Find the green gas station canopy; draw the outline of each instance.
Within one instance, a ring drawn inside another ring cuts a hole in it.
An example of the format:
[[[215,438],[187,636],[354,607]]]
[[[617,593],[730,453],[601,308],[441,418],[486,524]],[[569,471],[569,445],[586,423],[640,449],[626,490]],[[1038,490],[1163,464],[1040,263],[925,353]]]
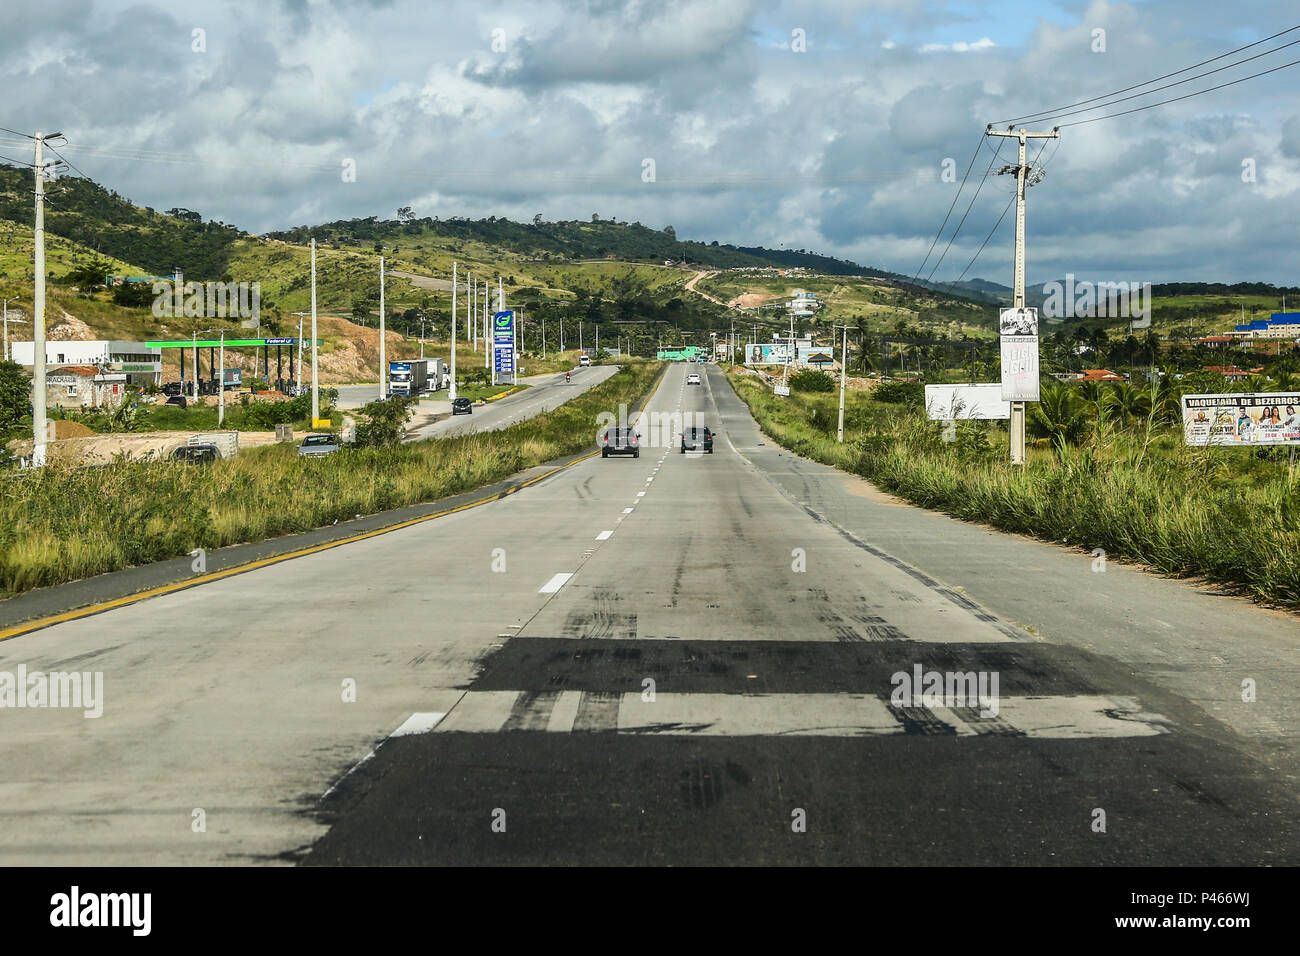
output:
[[[225,339],[225,341],[208,339],[188,340],[148,341],[144,343],[147,348],[166,349],[170,348],[219,347],[223,345],[227,347],[258,347],[286,345],[297,345],[297,338],[272,338],[270,339]],[[324,339],[316,339],[317,345],[324,345]],[[304,344],[310,344],[310,340],[304,340]]]

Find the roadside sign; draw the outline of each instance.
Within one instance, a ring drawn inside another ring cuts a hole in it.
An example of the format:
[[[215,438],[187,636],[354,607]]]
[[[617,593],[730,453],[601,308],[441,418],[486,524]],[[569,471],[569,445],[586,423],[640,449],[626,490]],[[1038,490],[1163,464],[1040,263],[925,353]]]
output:
[[[1010,418],[1010,402],[1002,399],[1002,387],[1000,383],[960,385],[925,385],[925,399],[927,418],[938,421],[952,421],[958,419],[1006,420]]]
[[[1001,400],[1009,402],[1040,401],[1039,376],[1038,335],[1002,335],[1001,340]]]
[[[1273,392],[1269,393],[1195,394],[1181,396],[1185,443],[1194,446],[1255,446],[1300,445],[1300,392]]]
[[[777,396],[788,397],[792,391],[789,386],[777,385],[774,388],[774,392]]]
[[[515,351],[515,316],[513,311],[508,310],[495,313],[493,320],[493,358],[494,370],[497,376],[508,375],[513,379],[515,375],[514,355]]]

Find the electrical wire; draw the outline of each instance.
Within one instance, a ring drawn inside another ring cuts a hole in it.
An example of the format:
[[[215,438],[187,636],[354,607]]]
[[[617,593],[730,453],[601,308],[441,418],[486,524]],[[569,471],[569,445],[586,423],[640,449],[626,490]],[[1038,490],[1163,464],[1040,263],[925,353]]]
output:
[[[945,249],[927,277],[926,281],[930,282],[938,268],[949,251],[966,220],[979,194],[992,172],[993,167],[1000,158],[1001,149],[1005,146],[1005,141],[1000,141],[985,173],[975,191],[962,217],[949,240]]]
[[[1216,69],[1145,91],[1116,99],[1105,98],[1109,101],[1097,105],[1067,112],[1047,114],[1034,120],[1036,122],[1061,118],[1102,109],[1148,95],[1221,72],[1292,46],[1300,44],[1300,40],[1295,40],[1276,48]],[[1197,92],[1209,92],[1207,90]]]
[[[1131,114],[1175,102],[1191,98],[1195,96],[1221,89],[1287,68],[1300,64],[1300,60],[1295,60],[1270,69],[1205,89],[1196,91],[1166,100],[1115,113],[1059,124],[1059,128],[1075,126]]]
[[[987,138],[984,134],[981,134],[976,149],[972,154],[970,161],[958,189],[954,195],[952,202],[938,231],[928,250],[926,255],[913,277],[913,284],[928,261],[950,218],[953,210],[964,188],[974,163],[985,143]]]
[[[1134,90],[1186,72],[1254,47],[1300,29],[1300,24],[1262,39],[1181,69],[1126,88],[1043,111],[998,121],[992,125],[1034,120],[1041,117],[1055,115],[1062,111]]]

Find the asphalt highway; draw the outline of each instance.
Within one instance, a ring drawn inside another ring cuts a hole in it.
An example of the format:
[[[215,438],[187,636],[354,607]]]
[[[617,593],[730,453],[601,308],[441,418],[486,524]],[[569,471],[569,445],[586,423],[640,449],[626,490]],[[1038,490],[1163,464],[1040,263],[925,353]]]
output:
[[[35,708],[2,713],[7,773],[0,782],[0,863],[617,864],[1293,864],[1300,862],[1295,618],[1112,562],[1098,573],[1092,556],[959,522],[900,503],[860,480],[805,461],[767,443],[715,367],[690,386],[686,364],[672,366],[635,426],[642,435],[640,457],[588,457],[506,498],[432,521],[0,642],[0,670],[102,672],[104,713]],[[714,429],[714,454],[679,451],[683,424]]]

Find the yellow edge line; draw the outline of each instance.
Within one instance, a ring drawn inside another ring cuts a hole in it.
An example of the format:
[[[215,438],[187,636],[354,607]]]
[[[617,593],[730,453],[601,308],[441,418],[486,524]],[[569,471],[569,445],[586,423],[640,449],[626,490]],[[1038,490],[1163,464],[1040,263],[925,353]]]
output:
[[[499,494],[483,498],[445,510],[334,541],[250,562],[217,572],[210,573],[97,604],[33,620],[0,630],[0,642],[61,623],[79,619],[192,587],[220,580],[235,575],[359,541],[476,507],[499,499],[595,456],[600,450],[596,450],[512,487]],[[642,407],[651,402],[666,375],[667,365],[660,373]]]
[[[196,586],[217,581],[239,574],[370,538],[476,507],[499,499],[595,456],[599,451],[593,451],[497,494],[444,510],[337,540],[258,560],[104,602],[22,623],[0,631],[0,641],[5,640],[58,624],[82,618]]]

